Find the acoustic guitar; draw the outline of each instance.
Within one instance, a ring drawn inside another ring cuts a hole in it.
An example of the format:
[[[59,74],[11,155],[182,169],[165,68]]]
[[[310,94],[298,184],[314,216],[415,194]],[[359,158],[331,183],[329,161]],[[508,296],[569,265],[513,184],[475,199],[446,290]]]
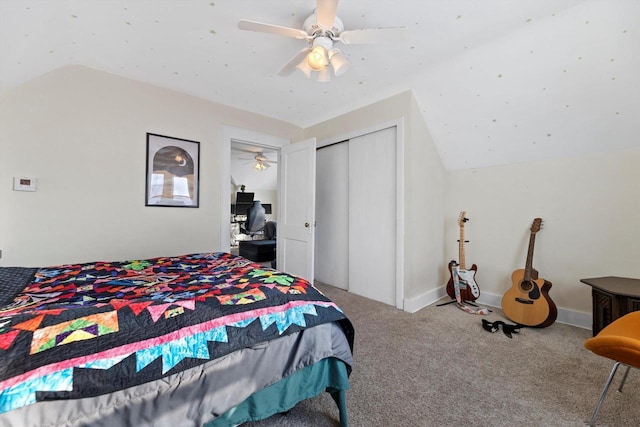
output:
[[[464,225],[469,219],[465,217],[466,212],[462,211],[459,216],[458,220],[459,230],[459,259],[457,271],[459,282],[462,286],[460,289],[460,296],[462,301],[475,301],[480,295],[480,289],[475,279],[475,275],[477,271],[477,267],[474,263],[468,271],[465,266],[465,251],[464,246],[465,242]],[[452,268],[453,260],[448,266],[450,277],[446,287],[446,292],[452,299],[456,299],[454,283],[454,275]]]
[[[511,320],[519,324],[534,327],[546,327],[555,322],[557,315],[557,309],[555,304],[549,296],[548,292],[552,285],[549,281],[538,277],[538,273],[532,266],[533,254],[536,234],[542,227],[542,218],[535,218],[532,223],[525,269],[517,269],[512,274],[512,288],[505,293],[502,299],[501,304],[504,314]]]

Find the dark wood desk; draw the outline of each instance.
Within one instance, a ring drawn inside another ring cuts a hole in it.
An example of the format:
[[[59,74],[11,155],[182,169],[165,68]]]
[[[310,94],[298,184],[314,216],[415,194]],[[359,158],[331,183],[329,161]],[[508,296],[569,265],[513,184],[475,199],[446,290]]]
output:
[[[630,312],[640,310],[640,279],[627,278],[619,277],[610,276],[605,277],[581,279],[580,281],[592,287],[593,320],[592,331],[594,336],[607,325],[616,319]]]

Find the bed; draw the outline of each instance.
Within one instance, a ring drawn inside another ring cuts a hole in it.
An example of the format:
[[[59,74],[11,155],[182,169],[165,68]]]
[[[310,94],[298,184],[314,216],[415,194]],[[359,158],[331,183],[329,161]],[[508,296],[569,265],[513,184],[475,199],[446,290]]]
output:
[[[97,262],[37,268],[0,267],[0,426],[231,426],[285,412],[303,400],[328,391],[336,402],[341,425],[347,427],[345,392],[349,387],[354,333],[352,325],[339,307],[304,279],[271,269],[237,256],[219,252],[118,262]]]

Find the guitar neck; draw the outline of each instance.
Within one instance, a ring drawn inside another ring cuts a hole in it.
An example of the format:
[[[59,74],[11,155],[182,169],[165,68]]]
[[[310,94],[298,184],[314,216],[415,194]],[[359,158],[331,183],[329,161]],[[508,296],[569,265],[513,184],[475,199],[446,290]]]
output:
[[[532,265],[533,254],[535,241],[535,233],[532,232],[530,236],[529,243],[528,251],[523,279],[526,281],[531,281],[533,268]]]
[[[459,245],[459,268],[462,270],[466,270],[465,261],[465,239],[464,226],[462,225],[460,226]]]

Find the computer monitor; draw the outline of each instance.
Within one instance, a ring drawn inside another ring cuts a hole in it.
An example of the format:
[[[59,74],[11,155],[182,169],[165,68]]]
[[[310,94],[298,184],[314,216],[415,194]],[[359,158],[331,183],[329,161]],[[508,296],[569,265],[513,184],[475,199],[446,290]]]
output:
[[[236,195],[236,204],[241,203],[249,203],[249,204],[253,203],[254,199],[254,193],[252,192],[237,192]]]
[[[243,216],[247,215],[247,210],[254,204],[252,203],[238,202],[234,205],[235,207],[234,214],[237,215]]]

